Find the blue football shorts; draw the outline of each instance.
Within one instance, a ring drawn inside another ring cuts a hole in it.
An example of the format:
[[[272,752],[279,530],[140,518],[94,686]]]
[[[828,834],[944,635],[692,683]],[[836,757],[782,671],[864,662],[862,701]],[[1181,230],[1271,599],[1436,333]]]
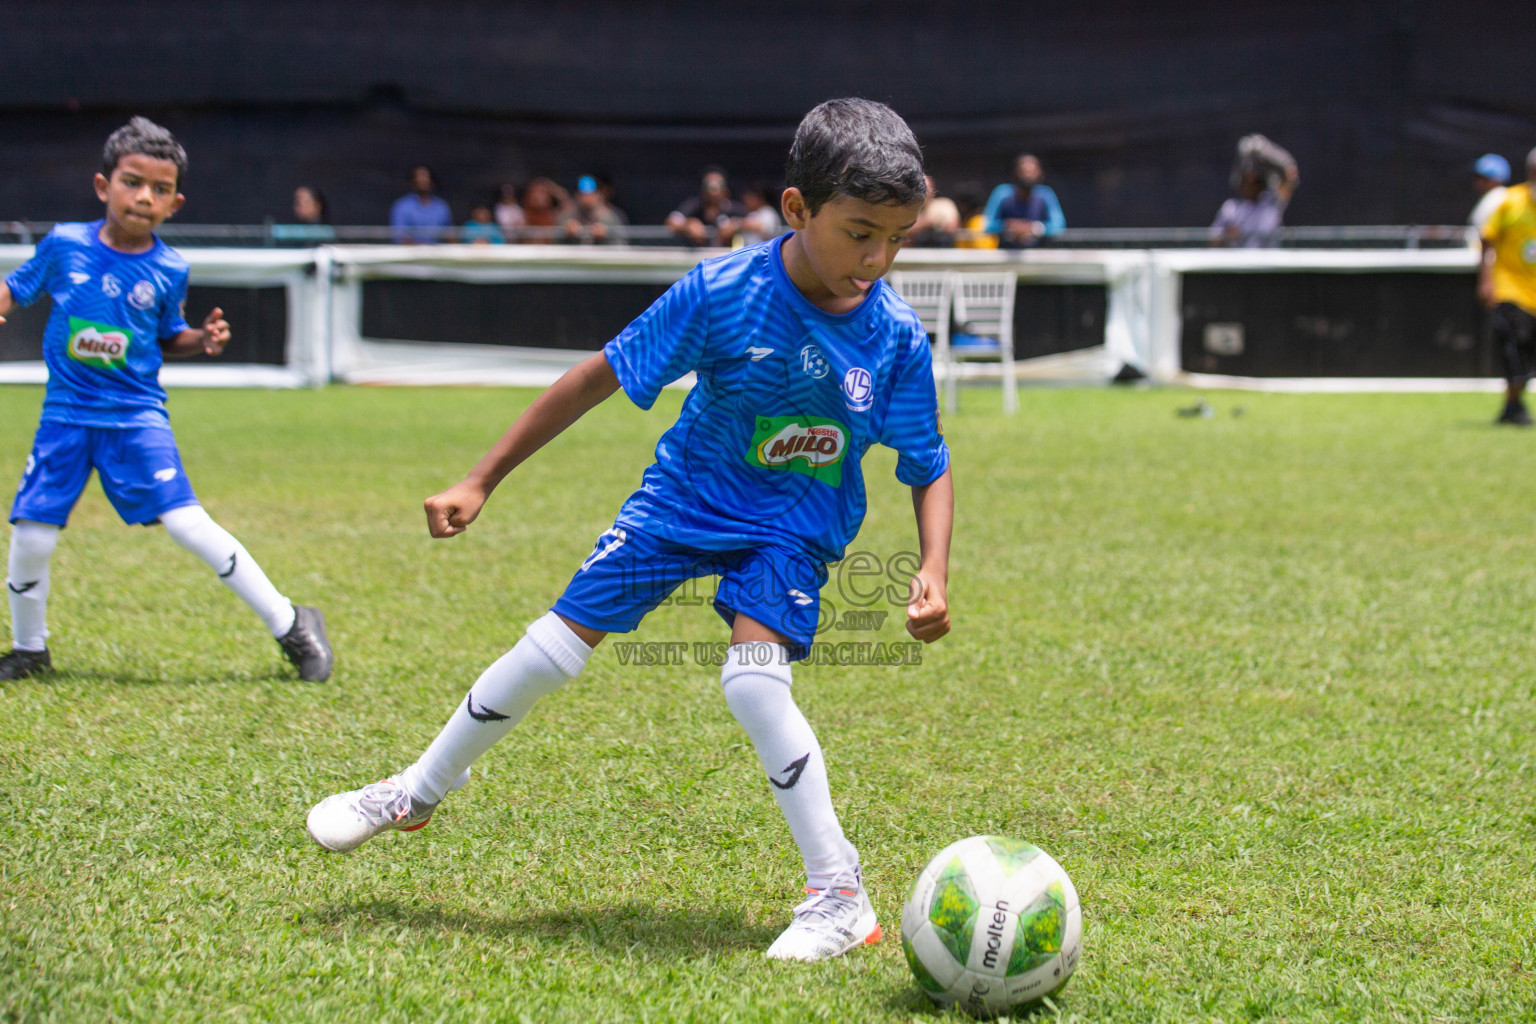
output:
[[[583,562],[552,610],[587,628],[624,634],[635,629],[644,617],[685,582],[700,577],[720,577],[712,605],[729,626],[739,613],[770,627],[788,639],[790,660],[805,659],[819,627],[820,590],[829,576],[825,565],[810,555],[787,548],[757,547],[726,551],[705,550],[657,538],[619,523],[599,537],[590,556]]]
[[[8,518],[12,523],[25,519],[64,527],[94,468],[99,475],[104,491],[119,516],[128,524],[153,524],[164,512],[199,503],[184,471],[174,436],[169,427],[95,428],[48,421],[41,422]]]

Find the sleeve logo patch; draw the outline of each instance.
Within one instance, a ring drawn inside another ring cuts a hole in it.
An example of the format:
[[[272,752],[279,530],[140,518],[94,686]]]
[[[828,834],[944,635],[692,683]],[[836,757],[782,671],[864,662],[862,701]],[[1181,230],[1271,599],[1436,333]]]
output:
[[[122,369],[126,367],[128,350],[132,337],[132,330],[93,322],[77,317],[70,317],[67,350],[70,357],[79,363],[107,370]]]
[[[804,416],[759,417],[756,421],[756,427],[746,459],[749,464],[764,469],[795,472],[810,476],[835,487],[841,484],[841,466],[847,446],[847,429],[836,420]]]

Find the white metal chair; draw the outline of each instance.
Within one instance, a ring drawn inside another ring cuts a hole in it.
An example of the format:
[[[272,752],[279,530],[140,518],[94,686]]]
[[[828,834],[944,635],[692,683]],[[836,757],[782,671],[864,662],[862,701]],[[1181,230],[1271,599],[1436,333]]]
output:
[[[949,411],[954,412],[953,362],[950,353],[951,312],[956,274],[950,271],[926,272],[892,271],[887,277],[889,283],[917,314],[933,345],[933,360],[938,376],[944,380]]]
[[[1014,358],[1013,322],[1017,279],[1014,273],[956,273],[953,285],[953,316],[964,335],[996,340],[996,345],[966,346],[950,343],[945,348],[950,363],[946,372],[946,404],[952,413],[956,404],[957,363],[966,360],[998,360],[1001,365],[1004,413],[1011,414],[1017,410],[1017,382]]]

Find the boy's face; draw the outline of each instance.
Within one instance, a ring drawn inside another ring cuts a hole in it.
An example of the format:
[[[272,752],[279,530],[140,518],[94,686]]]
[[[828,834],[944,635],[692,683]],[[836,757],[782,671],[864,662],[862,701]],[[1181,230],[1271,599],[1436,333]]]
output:
[[[786,221],[795,231],[809,268],[828,296],[806,295],[814,302],[822,299],[853,300],[849,309],[889,270],[922,208],[922,203],[901,206],[873,203],[847,196],[837,196],[823,204],[813,216],[798,189],[787,188],[782,205]]]
[[[165,220],[181,208],[185,198],[177,191],[177,167],[173,161],[131,153],[120,158],[110,178],[98,173],[94,179],[96,194],[106,206],[107,219],[128,236],[142,236],[150,234]]]

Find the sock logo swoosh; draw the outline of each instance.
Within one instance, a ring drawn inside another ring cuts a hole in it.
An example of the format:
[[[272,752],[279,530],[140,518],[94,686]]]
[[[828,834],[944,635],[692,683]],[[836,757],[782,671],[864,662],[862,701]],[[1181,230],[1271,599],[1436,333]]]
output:
[[[7,580],[7,586],[10,591],[19,595],[24,594],[36,587],[41,581],[36,580],[24,583],[19,586]]]
[[[777,788],[783,790],[791,789],[798,783],[808,763],[809,752],[787,766],[784,770],[788,775],[787,781],[781,782],[770,774],[769,781]]]
[[[238,552],[231,553],[228,568],[218,574],[220,578],[228,578],[233,575],[236,569]]]
[[[467,695],[466,704],[467,713],[475,720],[483,722],[491,722],[507,720],[509,716],[497,712],[482,704],[477,711],[472,694]]]

